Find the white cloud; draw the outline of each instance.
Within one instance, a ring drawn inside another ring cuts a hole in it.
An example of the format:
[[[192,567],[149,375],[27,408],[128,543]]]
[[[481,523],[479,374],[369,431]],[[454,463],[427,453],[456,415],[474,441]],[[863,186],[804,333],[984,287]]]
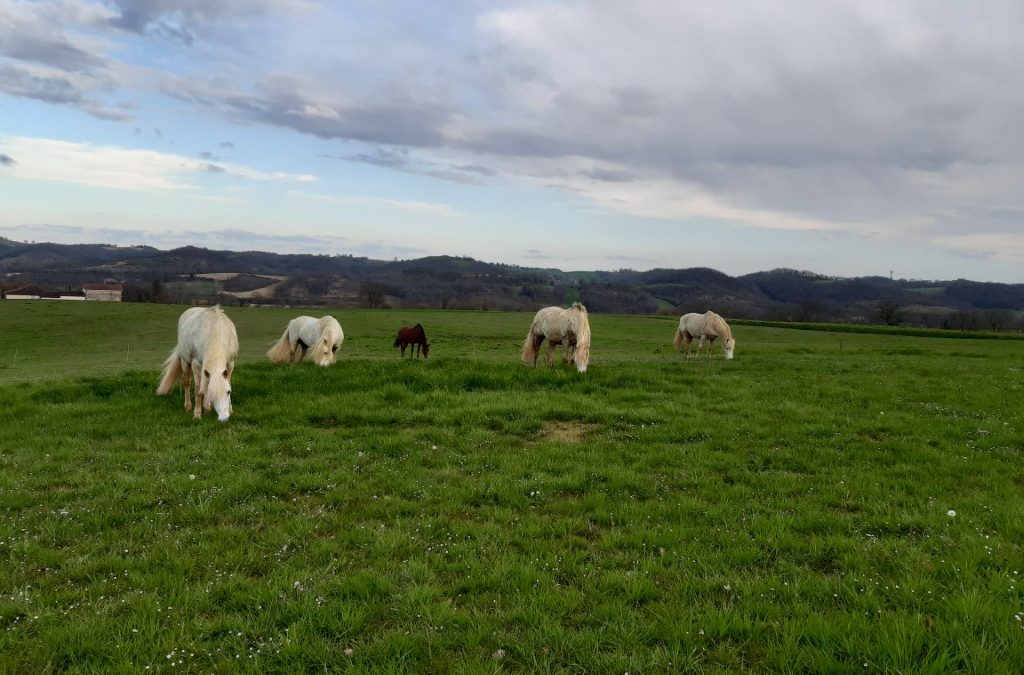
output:
[[[376,197],[337,195],[292,190],[287,193],[293,197],[310,200],[324,202],[365,206],[379,206],[451,218],[464,215],[452,206],[443,203],[393,199]]]
[[[196,188],[206,175],[216,173],[251,181],[273,181],[303,183],[314,182],[318,178],[309,174],[293,174],[282,172],[269,172],[238,164],[209,162],[156,151],[32,137],[9,136],[0,138],[0,144],[18,158],[18,163],[8,169],[8,176],[28,179],[54,181],[120,190],[144,191],[185,190]]]
[[[934,243],[967,257],[985,258],[1012,263],[1024,263],[1024,233],[988,233],[940,236],[933,238]]]

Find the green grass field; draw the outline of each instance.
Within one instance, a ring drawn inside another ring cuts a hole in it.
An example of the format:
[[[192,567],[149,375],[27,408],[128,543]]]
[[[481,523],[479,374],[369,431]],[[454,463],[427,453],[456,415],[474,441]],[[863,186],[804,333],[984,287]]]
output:
[[[347,337],[335,367],[271,366],[261,356],[295,311],[228,308],[243,346],[233,385],[234,417],[222,425],[210,414],[197,423],[182,408],[182,397],[153,394],[182,306],[6,301],[0,312],[0,672],[246,672],[489,673],[808,672],[1019,673],[1024,660],[1024,478],[1021,405],[1024,342],[738,327],[734,361],[684,362],[670,348],[675,319],[592,315],[594,342],[590,369],[526,367],[517,358],[530,318],[524,314],[392,310],[335,312]],[[432,341],[430,361],[400,361],[390,342],[399,325],[421,321]]]

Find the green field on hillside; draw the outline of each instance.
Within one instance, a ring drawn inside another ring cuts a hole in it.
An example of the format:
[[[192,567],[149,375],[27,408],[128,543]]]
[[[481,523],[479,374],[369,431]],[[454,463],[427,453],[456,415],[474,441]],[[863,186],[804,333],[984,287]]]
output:
[[[226,309],[238,328],[242,351],[233,384],[234,416],[222,425],[210,413],[198,422],[183,410],[181,395],[154,396],[161,363],[173,346],[180,306],[4,301],[0,314],[0,672],[576,672],[1018,672],[1024,660],[1024,480],[1021,405],[1024,342],[735,326],[736,359],[686,362],[671,350],[675,319],[591,315],[594,341],[589,371],[525,366],[517,359],[530,314],[414,310],[334,310],[347,336],[335,366],[273,366],[262,355],[297,310]],[[422,322],[432,343],[430,361],[400,360],[391,342],[398,326]]]

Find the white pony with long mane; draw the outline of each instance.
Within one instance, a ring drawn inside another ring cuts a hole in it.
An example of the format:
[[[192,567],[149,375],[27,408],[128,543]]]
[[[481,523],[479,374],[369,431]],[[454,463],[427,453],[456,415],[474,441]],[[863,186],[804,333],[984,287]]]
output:
[[[341,348],[344,338],[344,334],[338,321],[329,314],[318,318],[307,316],[300,316],[290,321],[281,337],[267,352],[267,356],[275,363],[293,362],[302,362],[308,349],[313,349],[312,359],[316,364],[325,367],[335,363],[337,351]]]
[[[183,312],[178,321],[178,343],[165,362],[160,382],[156,391],[158,395],[168,394],[180,377],[184,388],[184,409],[192,412],[191,386],[195,383],[194,418],[199,419],[203,409],[209,411],[212,404],[220,421],[226,421],[232,413],[231,396],[231,379],[238,351],[238,340],[234,324],[218,305],[210,308],[193,307]]]
[[[722,338],[725,358],[732,359],[735,347],[735,343],[728,325],[722,317],[713,311],[708,311],[704,314],[696,313],[690,313],[683,315],[680,319],[678,328],[675,334],[674,343],[677,352],[684,346],[686,358],[691,358],[690,348],[693,338],[699,338],[697,351],[698,357],[705,340],[708,340],[707,358],[710,360],[716,338]]]
[[[586,372],[590,352],[591,334],[586,307],[577,301],[568,309],[554,306],[541,309],[536,314],[522,346],[522,360],[535,366],[538,356],[540,346],[546,338],[548,342],[547,364],[551,365],[553,351],[558,344],[563,345],[563,363],[574,362],[579,372]]]

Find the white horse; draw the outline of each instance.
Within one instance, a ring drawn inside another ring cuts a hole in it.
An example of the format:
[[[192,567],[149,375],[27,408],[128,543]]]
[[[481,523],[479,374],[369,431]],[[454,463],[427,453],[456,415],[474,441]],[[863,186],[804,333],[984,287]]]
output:
[[[551,306],[537,311],[522,347],[522,361],[536,365],[540,346],[546,338],[548,342],[547,364],[551,365],[553,351],[558,344],[563,344],[563,363],[568,363],[571,359],[581,373],[586,371],[589,359],[591,334],[586,307],[577,302],[567,309]]]
[[[169,393],[178,379],[182,379],[185,397],[184,405],[185,411],[193,411],[190,388],[195,380],[195,394],[194,417],[199,420],[203,409],[209,411],[212,404],[220,421],[226,421],[232,413],[231,396],[231,379],[238,350],[238,340],[234,324],[218,305],[210,308],[195,307],[187,310],[178,318],[178,343],[165,362],[160,382],[156,391],[159,396]]]
[[[725,357],[728,360],[733,358],[735,343],[728,325],[722,317],[711,310],[704,314],[690,313],[683,315],[680,319],[678,328],[675,334],[674,345],[677,352],[685,345],[685,354],[687,359],[691,357],[690,346],[694,337],[700,338],[697,350],[698,356],[706,338],[708,342],[707,357],[710,361],[715,339],[722,337]]]
[[[267,355],[274,363],[293,362],[302,362],[308,349],[313,348],[313,361],[317,364],[325,367],[335,363],[336,355],[344,340],[344,334],[338,321],[329,314],[319,318],[300,316],[290,321],[280,339],[267,351]]]

